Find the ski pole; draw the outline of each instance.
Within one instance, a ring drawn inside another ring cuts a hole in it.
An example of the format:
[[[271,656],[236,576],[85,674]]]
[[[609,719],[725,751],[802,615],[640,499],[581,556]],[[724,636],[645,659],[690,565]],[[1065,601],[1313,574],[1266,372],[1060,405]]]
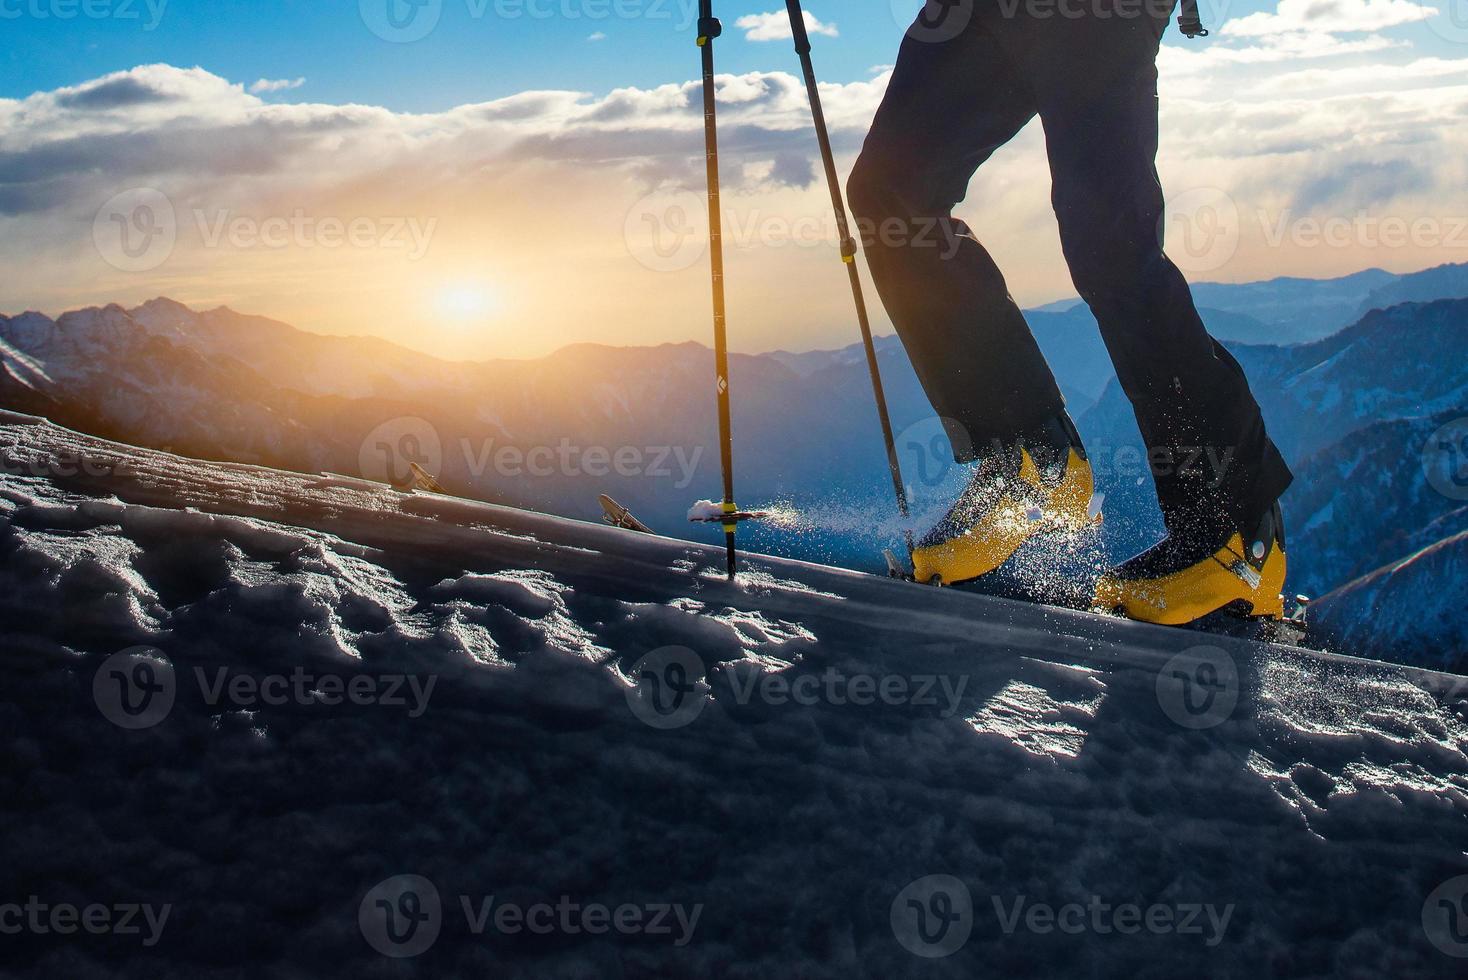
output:
[[[841,244],[841,257],[847,268],[887,455],[890,473],[899,511],[904,521],[909,517],[909,509],[889,413],[856,260],[858,246],[851,234],[811,55],[811,46],[800,0],[785,0],[797,53],[800,58],[809,101]],[[912,551],[912,531],[905,527],[908,551]]]
[[[712,14],[712,0],[700,0],[697,43],[701,50],[704,119],[714,334],[717,383],[716,387],[723,477],[723,508],[728,578],[734,580],[737,566],[736,537],[738,509],[734,500],[729,370],[726,331],[726,313],[722,243],[714,65],[714,40],[722,34],[721,23]]]

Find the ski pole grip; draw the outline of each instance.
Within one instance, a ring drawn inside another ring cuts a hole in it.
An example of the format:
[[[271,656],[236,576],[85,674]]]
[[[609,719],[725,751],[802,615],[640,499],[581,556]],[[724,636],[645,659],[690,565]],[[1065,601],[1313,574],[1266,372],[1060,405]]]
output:
[[[799,0],[786,0],[786,4],[795,45],[795,51],[802,56],[811,52],[811,47],[801,5]]]
[[[701,47],[710,40],[720,37],[722,33],[722,25],[718,18],[710,16],[698,19],[697,29],[698,43]]]

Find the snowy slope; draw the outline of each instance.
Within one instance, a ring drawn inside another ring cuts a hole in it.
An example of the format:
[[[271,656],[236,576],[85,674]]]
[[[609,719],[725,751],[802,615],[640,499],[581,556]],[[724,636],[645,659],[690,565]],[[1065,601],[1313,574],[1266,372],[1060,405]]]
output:
[[[517,977],[1460,976],[1468,941],[1455,931],[1468,889],[1468,714],[1463,678],[1165,630],[774,559],[754,558],[737,586],[720,579],[718,552],[697,545],[359,482],[188,460],[104,442],[19,416],[0,413],[0,550],[6,827],[0,846],[8,893],[56,902],[135,902],[171,912],[152,946],[133,936],[5,935],[5,970],[17,976],[513,976]],[[491,895],[494,909],[566,908],[544,935],[478,916]],[[594,935],[575,904],[666,916]],[[249,693],[303,673],[311,694],[266,701]],[[157,651],[122,663],[107,658],[139,643]],[[363,697],[329,703],[350,681]]]

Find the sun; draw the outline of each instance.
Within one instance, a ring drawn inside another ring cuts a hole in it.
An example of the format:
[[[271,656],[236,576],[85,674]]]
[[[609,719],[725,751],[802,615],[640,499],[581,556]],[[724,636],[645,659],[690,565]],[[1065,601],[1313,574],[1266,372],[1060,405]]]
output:
[[[460,320],[480,320],[494,313],[498,306],[494,292],[484,283],[459,283],[446,286],[439,290],[435,299],[435,308],[440,315]]]

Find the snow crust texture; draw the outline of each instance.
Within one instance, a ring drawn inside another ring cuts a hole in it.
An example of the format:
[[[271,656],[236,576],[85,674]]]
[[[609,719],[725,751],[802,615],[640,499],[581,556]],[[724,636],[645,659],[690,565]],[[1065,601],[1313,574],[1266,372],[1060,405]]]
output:
[[[26,929],[0,936],[5,975],[44,977],[433,976],[615,977],[1182,976],[1462,976],[1468,950],[1468,685],[1451,675],[1170,630],[754,556],[734,585],[721,577],[722,552],[682,542],[355,481],[193,461],[105,442],[21,416],[0,414],[0,618],[4,675],[0,925],[8,903],[170,909],[157,935]]]

